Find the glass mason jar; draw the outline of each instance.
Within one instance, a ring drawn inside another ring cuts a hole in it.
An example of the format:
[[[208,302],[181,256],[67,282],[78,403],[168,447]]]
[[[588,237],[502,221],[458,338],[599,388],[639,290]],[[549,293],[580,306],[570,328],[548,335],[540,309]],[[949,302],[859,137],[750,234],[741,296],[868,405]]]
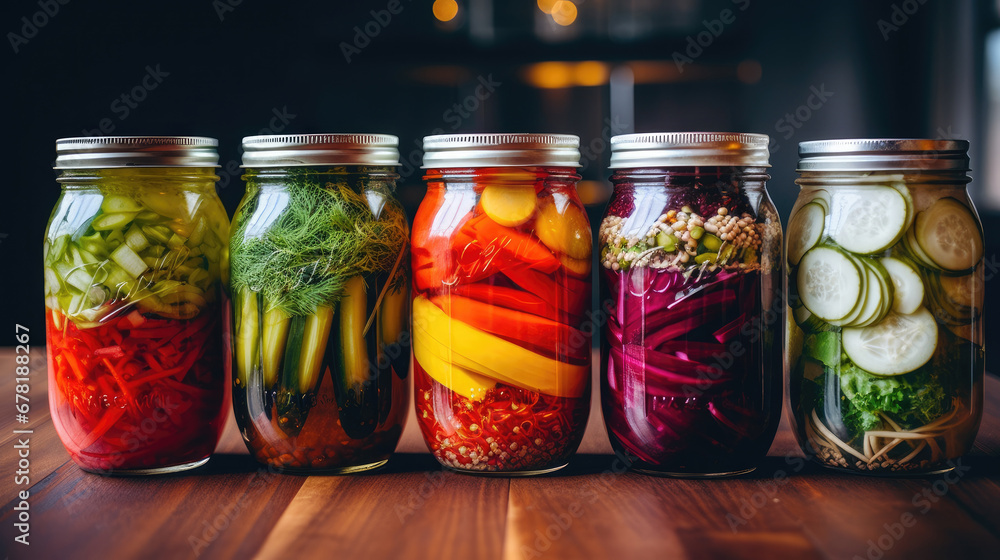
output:
[[[590,331],[584,329],[590,303],[592,242],[589,221],[576,192],[579,140],[576,136],[544,134],[469,134],[425,137],[424,141],[427,193],[415,217],[412,245],[415,400],[420,429],[431,451],[444,466],[458,471],[491,474],[538,474],[563,468],[581,441],[590,408]]]
[[[409,407],[408,230],[406,215],[395,195],[398,138],[379,134],[312,134],[248,137],[243,140],[246,193],[234,217],[230,244],[233,304],[233,400],[236,419],[249,450],[259,462],[290,472],[358,472],[383,466],[398,443]]]
[[[790,403],[798,441],[807,454],[820,463],[833,468],[882,475],[947,472],[972,444],[982,417],[984,362],[982,319],[984,287],[983,234],[979,218],[967,194],[968,142],[945,140],[832,140],[800,143],[800,192],[789,220],[787,249],[789,308],[787,359]]]
[[[754,470],[769,448],[781,416],[781,320],[783,316],[780,220],[767,193],[768,141],[767,135],[718,133],[651,133],[618,136],[611,138],[614,191],[598,234],[602,300],[609,312],[602,343],[601,391],[604,418],[614,452],[634,469],[650,474],[691,477],[736,475]]]
[[[44,275],[50,410],[54,425],[71,458],[84,470],[105,474],[153,474],[186,470],[205,463],[216,447],[224,425],[226,396],[224,357],[224,289],[228,274],[228,217],[215,191],[216,139],[191,137],[93,137],[58,139],[56,167],[63,190],[47,226],[44,250]]]

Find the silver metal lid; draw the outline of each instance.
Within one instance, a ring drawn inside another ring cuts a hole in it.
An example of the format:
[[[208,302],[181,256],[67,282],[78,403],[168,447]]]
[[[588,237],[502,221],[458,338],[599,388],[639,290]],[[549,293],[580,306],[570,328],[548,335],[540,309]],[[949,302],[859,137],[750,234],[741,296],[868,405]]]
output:
[[[183,136],[108,136],[106,137],[83,137],[63,138],[56,141],[57,158],[54,169],[78,169],[140,167],[218,167],[218,142],[215,138]]]
[[[553,167],[580,167],[580,139],[576,135],[520,133],[483,133],[479,134],[457,134],[428,136],[423,139],[423,168],[514,167],[548,166]]]
[[[280,167],[294,167],[328,165],[399,166],[398,140],[396,136],[385,134],[364,134],[332,133],[322,134],[262,135],[245,137],[242,142],[243,151],[242,167],[247,168]]]
[[[900,139],[838,139],[803,142],[799,143],[799,158],[798,171],[827,171],[944,170],[969,171],[968,141],[960,140]]]
[[[769,136],[762,134],[695,132],[674,132],[670,133],[644,133],[620,135],[611,138],[611,169],[653,167],[729,166],[736,167],[769,167]]]

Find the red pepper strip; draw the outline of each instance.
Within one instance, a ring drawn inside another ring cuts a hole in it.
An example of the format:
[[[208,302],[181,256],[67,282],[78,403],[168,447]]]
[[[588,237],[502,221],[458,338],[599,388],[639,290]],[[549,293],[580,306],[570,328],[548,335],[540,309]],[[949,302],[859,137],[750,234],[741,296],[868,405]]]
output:
[[[527,292],[503,286],[494,286],[482,283],[471,284],[454,286],[451,291],[452,294],[471,298],[492,305],[501,306],[510,309],[515,309],[554,320],[560,320],[560,313],[557,308],[549,305],[539,297]]]
[[[129,336],[139,338],[155,338],[162,339],[161,344],[166,342],[171,337],[179,331],[180,327],[176,326],[165,327],[142,329],[132,329]]]
[[[83,382],[86,377],[87,377],[85,371],[72,351],[67,349],[62,355],[65,356],[66,360],[69,364],[71,369],[78,379],[79,381]]]
[[[153,356],[152,353],[144,352],[142,355],[144,359],[151,369],[158,371],[164,369],[162,365],[159,364]]]
[[[492,305],[464,297],[452,295],[431,297],[431,301],[436,304],[454,319],[467,323],[477,329],[499,336],[522,346],[543,349],[545,354],[565,355],[584,361],[590,352],[590,338],[571,326],[523,312]]]
[[[441,288],[449,278],[454,257],[452,252],[454,245],[453,232],[458,233],[463,223],[472,217],[472,211],[476,203],[475,192],[470,189],[466,191],[462,190],[446,191],[443,184],[431,182],[428,186],[428,190],[415,216],[412,232],[411,257],[414,285],[421,291]]]
[[[503,269],[504,275],[521,287],[537,296],[549,304],[571,313],[575,313],[586,305],[590,297],[589,283],[568,277],[561,278],[558,282],[536,270],[514,267]]]
[[[190,337],[190,336],[210,327],[208,324],[210,320],[214,319],[214,315],[210,314],[204,314],[193,321],[187,326],[174,335],[170,341],[173,345],[175,340],[179,343]]]
[[[126,411],[121,408],[113,408],[107,410],[104,414],[101,419],[91,432],[85,437],[83,442],[77,446],[81,451],[86,449],[107,433],[121,417]]]
[[[128,404],[134,414],[138,414],[138,409],[136,403],[135,398],[121,374],[116,370],[107,358],[100,358],[112,375],[127,401]]]
[[[188,372],[199,357],[199,353],[190,352],[187,356],[185,360],[178,366],[162,370],[138,379],[132,379],[129,389],[134,389],[152,381],[179,374],[184,374]]]
[[[495,274],[501,270],[520,264],[550,274],[558,270],[561,264],[557,257],[541,243],[537,237],[523,233],[515,229],[501,226],[484,214],[468,221],[453,237],[452,242],[458,257],[459,268],[458,277],[468,282],[474,282]]]
[[[118,345],[100,348],[93,351],[93,357],[106,357],[112,359],[119,359],[125,356],[123,349]]]

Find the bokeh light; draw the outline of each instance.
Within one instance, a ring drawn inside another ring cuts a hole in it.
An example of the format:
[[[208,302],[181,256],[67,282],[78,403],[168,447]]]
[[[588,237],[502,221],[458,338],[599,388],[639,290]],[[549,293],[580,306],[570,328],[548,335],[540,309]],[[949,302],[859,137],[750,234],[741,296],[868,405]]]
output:
[[[551,11],[551,15],[556,24],[563,26],[569,26],[577,19],[577,7],[572,1],[566,0],[559,0],[553,4]]]
[[[547,14],[551,14],[553,6],[560,0],[537,0],[537,5],[539,9],[543,12]]]
[[[432,11],[435,18],[440,21],[447,22],[455,18],[458,12],[458,5],[456,0],[435,0],[432,6]]]
[[[525,77],[527,82],[536,87],[546,89],[553,89],[570,87],[573,83],[573,69],[569,63],[551,61],[538,63],[528,66]]]

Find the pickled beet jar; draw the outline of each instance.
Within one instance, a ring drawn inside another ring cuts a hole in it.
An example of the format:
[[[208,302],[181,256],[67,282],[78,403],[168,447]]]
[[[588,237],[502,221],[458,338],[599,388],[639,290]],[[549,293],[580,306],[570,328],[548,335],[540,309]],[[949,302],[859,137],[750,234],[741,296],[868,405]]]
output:
[[[787,254],[790,320],[788,324],[788,389],[793,422],[801,447],[817,462],[832,468],[875,475],[925,474],[947,471],[971,448],[983,413],[984,343],[983,335],[984,239],[980,221],[967,193],[968,142],[952,140],[862,139],[805,142],[800,144],[799,195],[788,222]]]
[[[424,138],[427,193],[414,219],[412,242],[414,376],[416,411],[422,434],[434,456],[445,466],[458,471],[491,474],[538,474],[563,468],[582,440],[590,405],[590,337],[584,324],[590,301],[592,242],[588,219],[576,192],[579,140],[576,136],[544,134],[472,134],[435,136]]]
[[[650,133],[612,137],[613,194],[598,233],[601,294],[611,312],[602,339],[601,390],[604,419],[615,453],[634,469],[651,474],[679,476],[724,476],[751,472],[767,452],[779,422],[781,405],[781,333],[783,305],[781,295],[781,230],[778,215],[765,190],[768,136],[751,134],[693,133]]]
[[[215,448],[224,425],[226,397],[224,350],[224,289],[228,275],[228,218],[215,190],[217,154],[215,139],[191,137],[99,137],[59,139],[56,163],[63,191],[51,216],[45,237],[44,267],[50,409],[54,425],[71,458],[84,470],[105,474],[155,474],[190,469],[205,463]]]
[[[233,403],[236,419],[248,449],[257,461],[283,471],[303,473],[346,473],[374,469],[385,464],[398,443],[409,407],[409,247],[407,218],[395,195],[398,138],[379,134],[309,134],[247,137],[243,140],[246,193],[233,219],[231,243],[233,310]]]

